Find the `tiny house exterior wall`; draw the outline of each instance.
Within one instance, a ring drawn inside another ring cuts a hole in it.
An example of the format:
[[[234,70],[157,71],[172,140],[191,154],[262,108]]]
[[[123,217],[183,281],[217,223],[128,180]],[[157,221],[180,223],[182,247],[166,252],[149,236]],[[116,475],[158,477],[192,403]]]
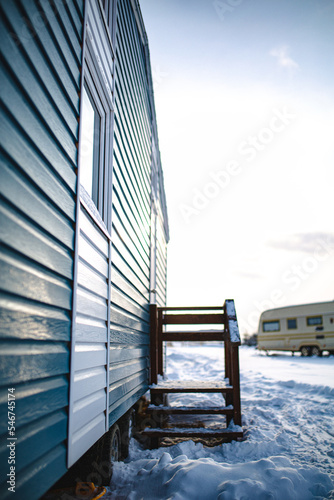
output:
[[[2,439],[7,437],[8,388],[15,388],[17,447],[15,498],[37,499],[147,391],[149,360],[149,302],[166,303],[166,248],[169,237],[166,205],[158,142],[147,38],[138,2],[130,0],[92,0],[40,1],[1,1],[2,64],[1,87],[1,237],[0,332],[2,344],[0,402]],[[0,475],[1,498],[9,498],[6,442],[2,440],[0,451],[1,468]],[[84,117],[94,115],[93,147],[85,135]]]
[[[325,350],[334,352],[334,302],[322,302],[324,303],[307,304],[273,309],[263,312],[260,318],[258,333],[258,349],[267,351],[272,350],[293,351],[291,352],[302,351],[302,355],[319,354]]]

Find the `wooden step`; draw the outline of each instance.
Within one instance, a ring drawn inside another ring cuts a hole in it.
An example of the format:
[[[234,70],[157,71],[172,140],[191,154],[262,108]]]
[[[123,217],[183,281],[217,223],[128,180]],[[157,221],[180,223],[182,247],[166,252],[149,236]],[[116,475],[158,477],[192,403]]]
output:
[[[162,381],[157,384],[150,386],[151,395],[159,394],[164,393],[233,393],[233,387],[227,384],[223,381],[202,382],[200,381],[186,381],[175,380],[171,381]]]
[[[174,437],[189,438],[195,437],[199,438],[226,438],[232,440],[243,438],[243,432],[241,431],[230,430],[225,428],[223,429],[192,428],[177,428],[146,428],[140,433],[146,436],[154,438]]]
[[[179,407],[161,406],[149,405],[146,410],[147,413],[154,413],[160,415],[233,415],[234,410],[232,405],[225,407],[185,407],[187,406]]]

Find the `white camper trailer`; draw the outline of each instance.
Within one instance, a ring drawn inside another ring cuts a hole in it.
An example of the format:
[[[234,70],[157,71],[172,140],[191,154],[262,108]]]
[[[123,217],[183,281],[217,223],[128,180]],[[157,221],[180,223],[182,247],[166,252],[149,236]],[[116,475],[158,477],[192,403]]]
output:
[[[334,301],[329,302],[325,302],[292,306],[272,309],[265,311],[261,314],[258,331],[258,349],[267,351],[274,350],[301,352],[301,356],[309,356],[314,355],[321,356],[324,350],[334,355]]]

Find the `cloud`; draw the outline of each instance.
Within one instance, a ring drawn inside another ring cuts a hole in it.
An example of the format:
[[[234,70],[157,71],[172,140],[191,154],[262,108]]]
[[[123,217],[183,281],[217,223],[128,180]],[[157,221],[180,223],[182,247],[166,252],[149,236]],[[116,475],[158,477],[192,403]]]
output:
[[[291,251],[296,251],[311,254],[320,246],[327,249],[329,253],[334,254],[334,233],[318,232],[314,232],[312,233],[303,233],[290,235],[282,238],[268,241],[268,245],[273,248],[280,250]]]
[[[279,66],[284,68],[291,69],[299,69],[299,65],[288,55],[289,50],[287,46],[282,47],[271,50],[270,55],[276,58],[277,58],[277,62]]]
[[[240,270],[237,270],[235,274],[239,277],[246,279],[255,280],[261,280],[265,279],[265,276],[262,274],[256,272]]]

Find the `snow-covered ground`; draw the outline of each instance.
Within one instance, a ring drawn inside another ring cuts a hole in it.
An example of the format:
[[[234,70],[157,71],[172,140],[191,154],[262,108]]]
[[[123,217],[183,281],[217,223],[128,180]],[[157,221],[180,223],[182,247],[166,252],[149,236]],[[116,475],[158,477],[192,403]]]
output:
[[[253,348],[241,346],[240,353],[241,388],[243,423],[246,441],[227,443],[212,448],[190,441],[155,450],[144,450],[135,440],[131,440],[130,455],[126,462],[115,463],[111,491],[106,498],[121,500],[157,500],[161,499],[186,500],[238,500],[283,500],[334,499],[334,357],[306,358],[285,353],[275,353],[269,357],[260,353]],[[167,356],[167,373],[169,379],[206,380],[223,378],[223,348],[216,346],[194,346],[168,347]],[[212,405],[221,402],[219,395],[209,394],[205,395],[189,395],[185,401],[185,395],[172,395],[175,405],[191,404],[197,398]]]

